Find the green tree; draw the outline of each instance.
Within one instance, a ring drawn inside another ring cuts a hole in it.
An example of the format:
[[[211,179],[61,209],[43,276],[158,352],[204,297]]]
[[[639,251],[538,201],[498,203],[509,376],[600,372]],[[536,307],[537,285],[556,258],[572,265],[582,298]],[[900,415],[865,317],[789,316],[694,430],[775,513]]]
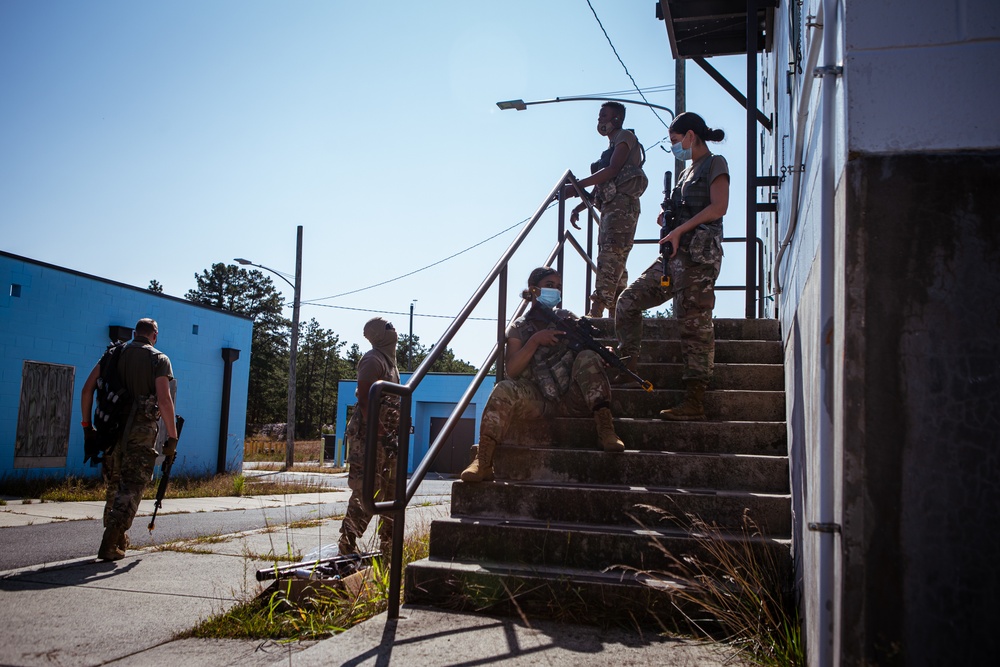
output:
[[[343,376],[346,363],[339,355],[340,349],[346,345],[332,330],[322,329],[316,319],[311,319],[304,327],[297,358],[296,395],[297,399],[296,416],[297,420],[296,431],[298,435],[311,438],[320,436],[324,423],[333,424],[338,393],[338,382]]]
[[[411,340],[410,335],[402,335],[397,342],[397,362],[401,371],[409,369],[408,363],[410,351],[412,347],[412,370],[415,370],[428,355],[433,347],[427,348],[420,344],[418,336],[414,335]],[[447,348],[430,368],[430,372],[453,373],[475,373],[478,369],[464,360],[458,359],[451,348]]]
[[[282,295],[275,287],[271,279],[258,270],[247,270],[236,265],[217,264],[195,276],[196,288],[188,291],[184,298],[197,303],[213,306],[250,317],[253,321],[247,412],[248,424],[282,422],[286,419],[288,370],[288,344],[287,333],[291,323],[282,316],[283,304]]]
[[[152,292],[162,294],[163,292],[163,288],[159,281],[152,279],[148,285],[147,289]]]

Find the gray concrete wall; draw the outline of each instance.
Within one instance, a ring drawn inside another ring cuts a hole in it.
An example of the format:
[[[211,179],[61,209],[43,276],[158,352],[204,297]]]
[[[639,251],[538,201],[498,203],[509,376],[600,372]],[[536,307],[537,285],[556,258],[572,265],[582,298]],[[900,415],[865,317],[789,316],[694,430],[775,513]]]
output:
[[[844,265],[843,496],[843,664],[986,664],[996,658],[988,639],[995,631],[995,598],[1000,589],[996,560],[1000,550],[1000,298],[1000,153],[949,154],[857,157],[848,164]]]

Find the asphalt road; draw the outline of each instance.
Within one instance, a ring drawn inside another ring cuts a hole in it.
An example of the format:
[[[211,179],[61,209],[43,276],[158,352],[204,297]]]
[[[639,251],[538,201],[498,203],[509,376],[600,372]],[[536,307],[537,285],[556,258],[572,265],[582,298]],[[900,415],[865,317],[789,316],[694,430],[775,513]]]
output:
[[[344,515],[347,502],[336,502],[279,508],[172,514],[162,512],[157,515],[155,529],[152,534],[147,529],[148,517],[137,517],[129,533],[130,543],[138,547],[206,536],[220,535],[283,525],[296,521]],[[0,571],[95,556],[104,530],[99,518],[24,526],[18,526],[0,529]],[[423,482],[411,501],[411,505],[443,502],[450,498],[452,479],[428,479]],[[329,487],[346,486],[346,478],[332,478],[327,475],[316,475],[330,480]],[[169,503],[165,503],[165,511],[169,511]]]

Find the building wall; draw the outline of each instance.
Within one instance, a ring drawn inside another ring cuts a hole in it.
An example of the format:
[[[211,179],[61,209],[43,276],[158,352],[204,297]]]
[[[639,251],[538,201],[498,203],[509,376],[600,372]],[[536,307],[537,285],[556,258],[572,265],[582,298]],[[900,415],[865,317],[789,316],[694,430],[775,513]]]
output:
[[[411,408],[413,432],[410,438],[408,474],[412,472],[429,450],[430,444],[430,421],[432,417],[448,417],[471,383],[474,376],[466,374],[446,374],[430,373],[425,376],[413,395]],[[344,443],[344,433],[347,423],[347,408],[356,404],[355,393],[358,383],[353,380],[341,380],[338,385],[338,398],[336,425],[337,454],[334,463],[343,464],[345,456]],[[461,417],[475,419],[475,434],[478,442],[481,414],[495,382],[494,376],[487,376]],[[410,374],[401,374],[401,384],[407,384]]]
[[[774,135],[765,136],[765,165],[789,167],[796,131],[807,137],[798,221],[780,271],[783,286],[778,311],[784,333],[796,551],[810,664],[985,664],[989,657],[990,601],[1000,590],[1000,581],[990,563],[1000,554],[1000,522],[993,511],[1000,498],[1000,457],[996,457],[1000,390],[1000,271],[1000,218],[996,201],[1000,170],[1000,124],[996,120],[996,83],[1000,78],[1000,3],[984,0],[943,3],[926,0],[835,0],[839,13],[834,35],[843,72],[838,80],[834,115],[825,119],[820,106],[822,83],[805,70],[808,40],[802,44],[802,71],[792,75],[792,94],[785,87],[790,62],[795,61],[788,15],[796,3],[780,3],[776,20],[775,51],[763,57],[775,90],[769,109],[779,120]],[[818,497],[823,456],[828,453],[835,523],[841,527],[830,555],[834,580],[831,645],[822,644],[819,536],[804,527],[822,514]],[[832,228],[833,329],[827,328],[820,311],[822,213],[827,212]],[[820,136],[826,124],[833,124],[833,199],[820,197],[823,153]],[[775,238],[783,239],[792,219],[790,177],[781,185]],[[801,86],[814,86],[806,124],[795,127],[795,106]],[[818,445],[825,418],[834,419],[827,453]],[[802,15],[817,14],[818,2],[806,0]]]
[[[252,322],[247,318],[145,290],[0,252],[0,476],[12,474],[23,364],[28,361],[67,365],[74,369],[73,407],[65,466],[21,469],[16,473],[95,476],[100,470],[83,464],[83,442],[79,401],[83,383],[109,343],[109,326],[116,325],[131,329],[140,317],[153,317],[159,324],[158,348],[169,356],[178,385],[176,407],[186,422],[178,450],[177,473],[215,472],[218,454],[223,370],[222,348],[240,349],[240,357],[233,366],[226,458],[228,468],[238,467],[242,461]]]

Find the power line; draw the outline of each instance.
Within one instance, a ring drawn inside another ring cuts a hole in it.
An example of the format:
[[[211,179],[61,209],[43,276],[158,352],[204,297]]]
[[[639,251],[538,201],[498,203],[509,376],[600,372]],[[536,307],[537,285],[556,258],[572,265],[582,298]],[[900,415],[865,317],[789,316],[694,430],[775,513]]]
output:
[[[300,305],[308,305],[354,311],[367,312],[379,314],[400,315],[411,315],[407,312],[389,311],[341,306],[327,304],[309,303],[303,303]],[[456,315],[445,315],[423,314],[414,312],[412,316],[417,317],[449,319],[454,319]],[[495,318],[473,317],[469,317],[468,320],[495,321]]]
[[[364,291],[388,284],[413,275],[431,268],[467,252],[527,222],[531,217],[524,219],[497,233],[460,251],[426,266],[388,280],[364,287],[326,297],[323,297],[299,302],[303,305],[322,305],[315,302],[332,299]],[[555,202],[548,204],[546,210],[555,205]]]
[[[618,53],[590,0],[586,0],[589,7],[595,19],[600,27],[619,62],[632,82],[635,90],[647,104],[651,104],[645,96]],[[669,126],[657,113],[655,109],[649,107],[650,110],[664,126],[669,128]]]

